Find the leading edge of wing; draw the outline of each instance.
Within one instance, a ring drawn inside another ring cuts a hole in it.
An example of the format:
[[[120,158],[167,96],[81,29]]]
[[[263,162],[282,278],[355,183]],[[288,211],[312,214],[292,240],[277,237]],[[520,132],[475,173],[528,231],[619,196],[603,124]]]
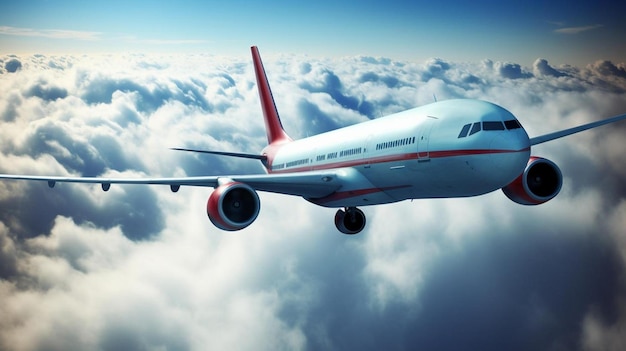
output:
[[[0,174],[0,179],[11,180],[47,181],[51,187],[56,183],[76,183],[99,184],[133,184],[156,185],[179,185],[202,186],[216,186],[217,182],[217,177],[191,177],[169,178],[117,178],[95,177],[82,177],[60,176],[46,176],[24,175]]]
[[[530,144],[535,145],[567,136],[573,134],[607,124],[613,123],[622,120],[626,119],[626,113],[621,115],[615,116],[610,118],[567,129],[555,132],[532,138],[530,138]]]
[[[49,187],[53,187],[58,183],[77,183],[100,184],[104,190],[108,190],[111,184],[150,185],[169,185],[173,191],[177,191],[180,186],[193,186],[216,187],[223,182],[227,183],[231,181],[244,183],[259,191],[262,191],[313,198],[323,197],[331,194],[341,186],[334,172],[311,171],[298,173],[284,174],[229,175],[221,176],[208,176],[165,178],[122,178],[88,177],[46,176],[0,174],[0,179],[13,180],[24,180],[48,182]]]

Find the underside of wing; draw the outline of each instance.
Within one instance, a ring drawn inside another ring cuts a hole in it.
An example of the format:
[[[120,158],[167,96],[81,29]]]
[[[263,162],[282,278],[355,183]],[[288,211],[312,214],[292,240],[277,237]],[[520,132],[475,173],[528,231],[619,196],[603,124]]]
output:
[[[256,190],[261,191],[292,195],[301,196],[307,198],[318,198],[327,196],[333,193],[342,186],[342,182],[337,176],[335,172],[323,172],[314,171],[308,172],[275,175],[273,174],[236,176],[230,177],[220,177],[247,184]]]

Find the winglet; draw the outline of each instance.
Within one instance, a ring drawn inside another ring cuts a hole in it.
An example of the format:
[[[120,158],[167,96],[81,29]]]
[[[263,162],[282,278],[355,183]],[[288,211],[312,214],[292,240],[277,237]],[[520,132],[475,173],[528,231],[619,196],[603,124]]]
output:
[[[273,97],[267,78],[257,46],[252,46],[251,48],[257,84],[260,99],[264,117],[266,128],[268,143],[269,144],[279,143],[292,141],[283,128]]]

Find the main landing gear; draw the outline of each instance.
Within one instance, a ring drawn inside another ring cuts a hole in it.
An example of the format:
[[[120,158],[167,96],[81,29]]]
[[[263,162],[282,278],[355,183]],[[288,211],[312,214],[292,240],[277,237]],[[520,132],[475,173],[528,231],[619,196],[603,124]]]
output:
[[[364,213],[359,209],[355,207],[348,207],[343,210],[341,209],[336,212],[335,219],[335,225],[339,231],[345,234],[351,235],[356,234],[362,231],[365,226],[366,222],[366,218]]]

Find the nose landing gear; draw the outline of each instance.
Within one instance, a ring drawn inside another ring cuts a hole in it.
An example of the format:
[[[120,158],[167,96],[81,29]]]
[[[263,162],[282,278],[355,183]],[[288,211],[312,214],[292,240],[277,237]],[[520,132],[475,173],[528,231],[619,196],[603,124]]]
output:
[[[366,218],[364,213],[359,209],[355,207],[349,207],[344,210],[341,209],[336,212],[335,217],[335,224],[338,230],[343,233],[350,235],[357,234],[362,231],[365,226],[366,222]]]

